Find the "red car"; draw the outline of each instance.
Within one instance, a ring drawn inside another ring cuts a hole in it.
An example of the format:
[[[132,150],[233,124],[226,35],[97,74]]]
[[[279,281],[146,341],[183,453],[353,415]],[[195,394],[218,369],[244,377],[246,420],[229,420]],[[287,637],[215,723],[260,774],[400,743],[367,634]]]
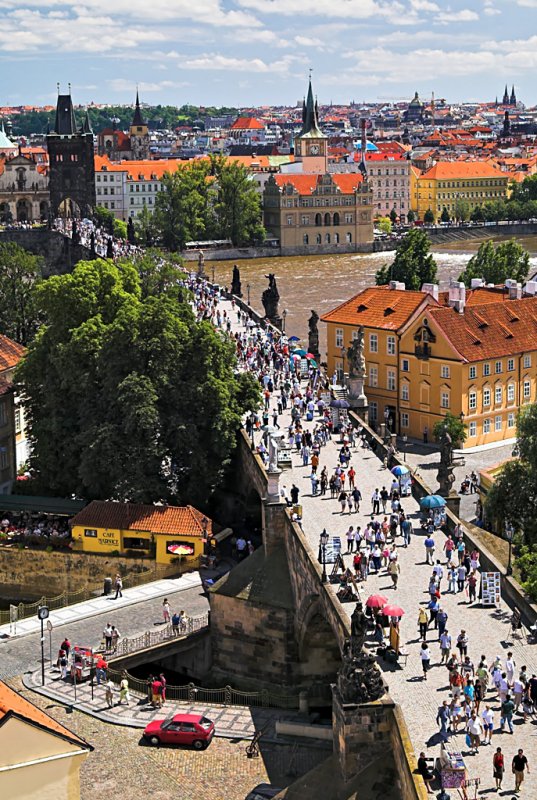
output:
[[[206,748],[213,738],[215,731],[214,723],[206,717],[194,714],[177,714],[162,720],[154,720],[145,727],[142,737],[151,744],[156,745],[162,744],[183,745],[189,745],[198,750]]]

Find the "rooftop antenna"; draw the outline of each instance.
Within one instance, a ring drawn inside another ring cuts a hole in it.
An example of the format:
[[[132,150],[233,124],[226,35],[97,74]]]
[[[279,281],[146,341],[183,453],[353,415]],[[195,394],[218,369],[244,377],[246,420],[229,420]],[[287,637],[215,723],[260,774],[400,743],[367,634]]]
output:
[[[61,83],[57,82],[57,91],[59,97],[60,91],[60,84]]]
[[[68,86],[68,92],[70,96],[71,94],[71,84],[69,81]]]

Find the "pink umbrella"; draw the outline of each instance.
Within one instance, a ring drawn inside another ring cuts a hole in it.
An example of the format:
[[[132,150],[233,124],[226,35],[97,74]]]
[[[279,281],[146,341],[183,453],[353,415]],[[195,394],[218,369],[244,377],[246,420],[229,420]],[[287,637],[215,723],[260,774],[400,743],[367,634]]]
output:
[[[394,605],[388,604],[383,607],[382,611],[385,616],[396,617],[402,617],[405,613],[404,609]]]
[[[382,608],[388,603],[388,599],[381,595],[371,595],[366,602],[366,606],[370,608]]]

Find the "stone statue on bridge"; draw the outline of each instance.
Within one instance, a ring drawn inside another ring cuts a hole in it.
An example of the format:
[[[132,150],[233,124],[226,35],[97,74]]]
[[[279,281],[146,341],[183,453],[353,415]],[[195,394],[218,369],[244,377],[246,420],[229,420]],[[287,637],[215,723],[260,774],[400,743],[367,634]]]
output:
[[[311,310],[311,315],[308,321],[309,332],[308,333],[308,351],[312,354],[318,362],[320,358],[319,347],[319,333],[318,328],[319,316],[315,310]]]
[[[236,263],[233,267],[232,281],[231,288],[231,293],[236,296],[240,298],[242,297],[241,285],[240,272]]]
[[[266,318],[273,324],[281,329],[282,323],[282,319],[279,313],[279,301],[280,297],[274,273],[270,273],[265,276],[269,282],[269,287],[262,292],[262,301],[264,308]]]
[[[438,492],[441,496],[446,497],[450,495],[455,478],[453,471],[453,445],[452,438],[448,430],[447,425],[444,424],[440,441],[440,463],[437,475],[437,479],[439,483],[439,488]]]
[[[358,336],[353,341],[347,350],[347,358],[349,366],[349,373],[350,377],[359,378],[363,380],[366,376],[366,364],[364,352],[364,331],[363,326],[360,326],[358,330]]]
[[[365,653],[363,649],[367,634],[368,622],[361,603],[357,603],[351,618],[351,639],[345,641],[342,654],[342,665],[338,673],[337,685],[343,704],[350,705],[370,702],[378,699],[384,695],[387,689],[373,655]]]

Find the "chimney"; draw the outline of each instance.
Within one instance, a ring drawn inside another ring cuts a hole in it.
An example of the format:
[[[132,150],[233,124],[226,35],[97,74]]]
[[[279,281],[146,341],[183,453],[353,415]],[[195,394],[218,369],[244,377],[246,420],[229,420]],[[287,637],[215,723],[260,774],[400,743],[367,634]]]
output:
[[[401,291],[405,291],[405,284],[404,282],[394,281],[390,281],[389,286],[390,290]]]
[[[516,280],[510,280],[506,282],[506,287],[509,292],[509,299],[513,300],[516,299],[521,299],[522,295],[522,284],[517,282]]]
[[[481,278],[472,278],[471,281],[471,289],[475,289],[482,288],[484,285],[484,280]]]
[[[449,306],[453,308],[460,313],[464,313],[466,294],[466,289],[464,283],[452,280],[450,281],[449,292]]]
[[[535,296],[537,293],[537,281],[535,280],[529,280],[525,285],[524,290],[527,295]]]
[[[437,284],[428,283],[424,283],[421,288],[421,292],[426,293],[432,295],[435,300],[438,301],[439,288]]]

